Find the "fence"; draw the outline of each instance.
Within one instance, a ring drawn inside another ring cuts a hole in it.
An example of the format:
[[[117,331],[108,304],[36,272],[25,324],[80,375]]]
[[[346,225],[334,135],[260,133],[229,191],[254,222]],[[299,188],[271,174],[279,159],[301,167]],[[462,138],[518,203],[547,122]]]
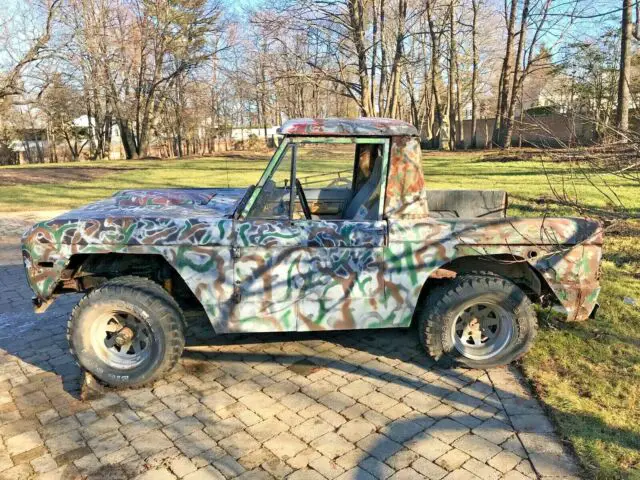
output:
[[[516,119],[514,126],[514,132],[511,143],[515,146],[556,147],[590,145],[596,141],[597,137],[594,123],[574,117],[560,114],[532,115],[526,114],[523,119]],[[494,128],[495,119],[477,119],[477,147],[482,148],[490,146]],[[471,120],[465,120],[463,124],[465,148],[470,148],[472,139]]]

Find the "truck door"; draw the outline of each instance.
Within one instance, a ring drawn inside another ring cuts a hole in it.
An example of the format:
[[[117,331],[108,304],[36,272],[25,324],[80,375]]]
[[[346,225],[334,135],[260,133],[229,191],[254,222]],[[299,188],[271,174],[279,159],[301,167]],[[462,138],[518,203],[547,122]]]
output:
[[[351,206],[352,218],[336,218],[336,214],[325,214],[322,200],[328,190],[306,185],[314,200],[314,215],[304,216],[300,192],[304,195],[304,152],[302,145],[333,139],[293,138],[286,139],[263,175],[241,218],[235,223],[234,274],[236,301],[229,323],[231,331],[279,331],[364,328],[379,326],[383,321],[376,312],[376,300],[384,297],[383,252],[387,234],[386,223],[380,219],[382,209],[379,191],[372,207],[376,211],[364,219],[357,207],[360,202],[363,206],[369,198],[356,198],[356,192],[341,193],[331,184],[331,208],[335,209],[336,198],[344,203],[343,212]],[[367,138],[364,143],[377,142],[381,156],[388,155],[388,140]],[[383,191],[386,178],[386,162],[383,156],[380,166],[380,181],[375,187]],[[354,145],[359,139],[340,138],[334,142]],[[297,173],[297,165],[303,165],[303,169]],[[348,168],[353,169],[353,156]],[[326,165],[327,171],[335,166]]]
[[[381,217],[381,200],[386,178],[388,140],[373,138],[299,138],[290,139],[295,148],[294,167],[296,175],[298,200],[294,206],[292,223],[300,233],[300,237],[305,243],[304,263],[301,270],[302,285],[297,306],[297,331],[371,328],[380,326],[385,322],[377,310],[385,295],[383,268],[384,249],[387,237],[387,224]],[[339,212],[333,213],[329,208],[334,197],[346,199]],[[342,165],[348,166],[349,174],[348,182],[339,173]],[[324,165],[328,178],[319,179],[318,165]],[[304,213],[304,203],[309,204],[309,212]]]
[[[382,300],[385,294],[383,272],[383,251],[387,235],[385,221],[318,220],[316,221],[299,221],[295,224],[305,233],[308,240],[305,257],[306,264],[303,273],[303,282],[297,312],[297,331],[374,328],[382,325],[383,320],[378,314],[376,306],[377,301]]]
[[[300,288],[303,282],[300,267],[305,261],[306,253],[301,247],[303,239],[298,230],[293,227],[290,214],[292,201],[292,152],[286,139],[276,152],[255,189],[242,215],[234,224],[234,300],[229,319],[229,331],[246,332],[293,331],[297,329],[296,304],[300,295]]]

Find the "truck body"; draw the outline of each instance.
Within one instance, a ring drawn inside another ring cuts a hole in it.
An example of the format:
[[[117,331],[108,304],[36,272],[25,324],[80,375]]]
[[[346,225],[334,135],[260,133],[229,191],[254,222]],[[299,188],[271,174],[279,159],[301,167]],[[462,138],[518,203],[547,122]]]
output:
[[[216,188],[129,190],[37,224],[24,234],[22,251],[29,283],[35,294],[36,309],[43,310],[55,296],[69,292],[90,291],[116,276],[137,275],[152,279],[175,297],[188,296],[205,311],[216,333],[296,331],[409,327],[423,297],[431,288],[467,272],[487,271],[508,279],[522,289],[533,302],[550,301],[572,321],[586,319],[594,310],[600,288],[598,279],[603,237],[599,222],[580,218],[506,218],[506,193],[494,191],[429,191],[423,174],[420,145],[416,129],[407,123],[384,119],[304,119],[287,121],[280,129],[283,138],[257,185],[245,189]],[[354,175],[350,185],[306,188],[296,176],[298,148],[310,144],[355,144]],[[365,149],[377,151],[375,160],[369,158],[368,177],[359,178]],[[289,178],[276,181],[275,171],[287,160]],[[373,192],[360,204],[357,198],[367,187]]]

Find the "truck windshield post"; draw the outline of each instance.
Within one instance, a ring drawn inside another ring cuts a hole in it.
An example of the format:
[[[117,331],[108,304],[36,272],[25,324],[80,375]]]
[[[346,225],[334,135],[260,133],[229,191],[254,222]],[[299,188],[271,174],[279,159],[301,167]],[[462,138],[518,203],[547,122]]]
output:
[[[291,221],[293,218],[293,214],[295,203],[295,198],[296,190],[295,192],[296,170],[297,153],[298,145],[293,143],[291,146],[291,159],[292,163],[291,168],[290,187],[289,210],[289,220]]]

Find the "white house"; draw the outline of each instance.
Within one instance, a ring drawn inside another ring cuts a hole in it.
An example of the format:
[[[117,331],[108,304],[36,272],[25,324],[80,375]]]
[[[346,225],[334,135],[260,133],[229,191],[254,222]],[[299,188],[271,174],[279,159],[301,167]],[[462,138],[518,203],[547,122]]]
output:
[[[249,139],[251,135],[255,135],[260,139],[264,139],[265,135],[265,131],[264,127],[252,128],[235,127],[231,129],[231,138],[237,141],[241,141]],[[278,126],[271,126],[266,129],[266,134],[267,138],[272,138],[277,132]]]
[[[121,138],[119,126],[114,122],[111,127],[111,141],[110,146],[109,159],[124,159],[125,156]],[[93,144],[97,143],[97,135],[95,129],[95,123],[90,121],[89,117],[87,115],[83,115],[73,120],[73,125],[80,128],[87,128],[91,127],[91,135]]]

